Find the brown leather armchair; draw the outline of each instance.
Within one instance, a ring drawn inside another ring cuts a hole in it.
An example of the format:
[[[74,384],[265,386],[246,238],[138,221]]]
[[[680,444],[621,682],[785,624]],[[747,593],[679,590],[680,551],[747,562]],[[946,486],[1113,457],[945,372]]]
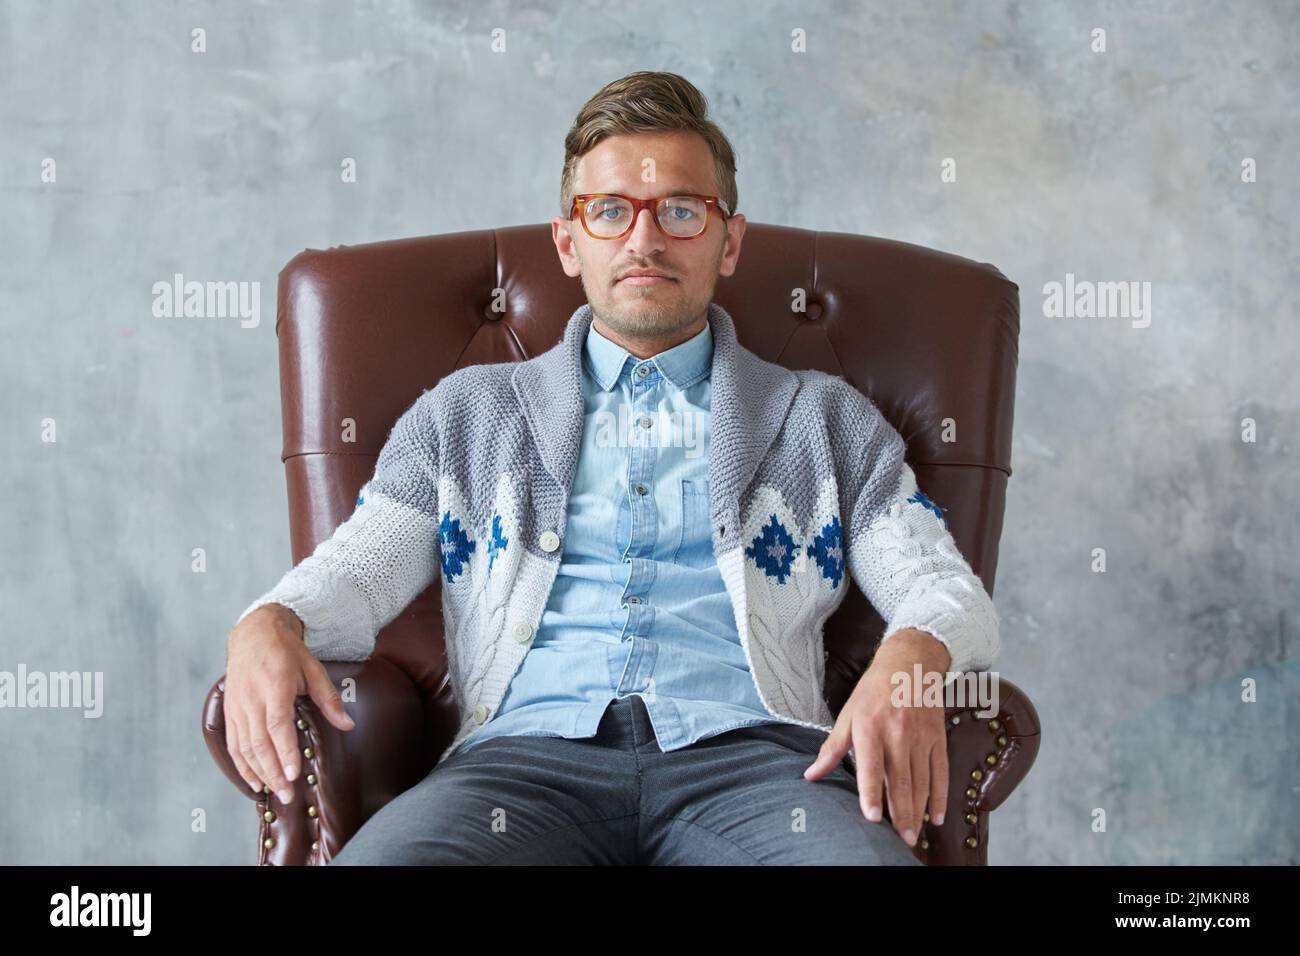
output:
[[[749,223],[736,275],[720,280],[714,299],[732,315],[743,346],[791,369],[815,368],[843,376],[871,398],[903,436],[920,486],[945,508],[949,526],[963,554],[992,594],[1010,460],[1019,324],[1018,287],[992,266],[898,241]],[[348,516],[395,419],[426,389],[460,366],[535,357],[557,342],[571,313],[585,301],[580,283],[561,272],[547,223],[303,251],[279,275],[276,329],[280,354],[284,462],[287,474],[293,562],[301,561]],[[259,812],[259,863],[324,865],[382,805],[423,779],[457,730],[457,711],[447,676],[439,588],[436,582],[380,633],[369,661],[326,663],[335,684],[355,678],[354,729],[337,731],[306,696],[297,700],[299,739],[306,759],[290,805],[249,791],[226,751],[222,676],[203,702],[202,730],[213,759]],[[950,796],[945,824],[926,822],[914,853],[929,864],[987,864],[988,817],[1028,772],[1038,749],[1039,719],[1027,696],[1003,679],[998,717],[982,720],[969,708],[948,709]],[[854,587],[826,626],[826,700],[837,714],[883,636],[884,622],[859,590]],[[355,443],[341,441],[344,419],[355,419]],[[944,441],[945,418],[955,420],[955,440]]]

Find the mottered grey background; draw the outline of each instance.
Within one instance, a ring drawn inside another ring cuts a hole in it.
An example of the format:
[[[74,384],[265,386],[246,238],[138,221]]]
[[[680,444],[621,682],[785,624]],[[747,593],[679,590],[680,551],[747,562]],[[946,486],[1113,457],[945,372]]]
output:
[[[1013,465],[995,598],[1004,625],[998,670],[1030,692],[1043,720],[1043,747],[1033,772],[991,820],[991,863],[1297,863],[1299,784],[1295,639],[1300,568],[1296,192],[1299,8],[1293,3],[686,3],[322,2],[200,3],[9,0],[0,5],[0,380],[6,497],[0,548],[0,670],[103,672],[102,716],[69,709],[0,708],[0,863],[249,863],[255,859],[255,808],[215,768],[199,736],[200,702],[224,666],[225,638],[238,613],[289,568],[274,321],[276,273],[300,249],[550,220],[557,201],[563,137],[580,105],[605,82],[640,68],[678,71],[702,89],[738,152],[740,208],[751,220],[891,237],[994,263],[1022,288],[1022,326]],[[185,279],[260,283],[258,319],[155,317],[153,285]],[[1151,283],[1147,318],[1049,316],[1043,288],[1078,281]],[[206,31],[206,53],[192,50],[194,28]],[[340,176],[344,159],[356,160],[356,182]]]

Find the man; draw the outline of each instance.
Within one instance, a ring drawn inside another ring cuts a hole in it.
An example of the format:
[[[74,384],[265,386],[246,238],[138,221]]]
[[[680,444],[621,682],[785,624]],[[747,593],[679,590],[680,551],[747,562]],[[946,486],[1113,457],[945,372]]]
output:
[[[580,278],[589,302],[571,316],[562,342],[533,360],[460,368],[418,399],[396,422],[351,518],[244,614],[230,635],[225,701],[230,754],[252,788],[270,785],[288,803],[298,769],[293,696],[308,693],[340,730],[352,725],[318,659],[365,659],[378,631],[436,578],[441,582],[449,670],[463,724],[428,776],[370,818],[334,863],[799,863],[910,864],[926,810],[941,824],[949,781],[943,708],[891,704],[892,675],[986,669],[998,649],[994,607],[903,459],[903,440],[866,398],[837,376],[785,370],[740,347],[730,317],[712,301],[717,279],[735,270],[746,225],[736,206],[734,155],[697,89],[675,73],[636,73],[607,85],[583,108],[567,138],[561,209],[552,233],[564,271]],[[890,625],[872,663],[833,723],[823,696],[822,623],[844,597],[851,575]],[[883,791],[894,829],[880,827]]]

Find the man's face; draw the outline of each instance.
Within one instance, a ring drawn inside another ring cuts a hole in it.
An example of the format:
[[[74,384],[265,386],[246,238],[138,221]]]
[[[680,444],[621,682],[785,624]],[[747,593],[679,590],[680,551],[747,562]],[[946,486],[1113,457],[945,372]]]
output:
[[[579,276],[598,323],[622,337],[644,339],[669,339],[693,326],[702,329],[719,277],[733,274],[746,222],[741,214],[724,221],[718,211],[711,212],[705,234],[685,241],[665,235],[647,209],[639,214],[631,231],[620,239],[598,240],[587,234],[576,214],[572,220],[553,218],[553,238],[567,276]],[[610,136],[580,158],[575,168],[574,193],[616,193],[635,198],[651,198],[684,193],[719,196],[712,155],[705,140],[695,133],[679,131]],[[644,284],[622,279],[629,271],[650,270],[665,274],[669,278]]]

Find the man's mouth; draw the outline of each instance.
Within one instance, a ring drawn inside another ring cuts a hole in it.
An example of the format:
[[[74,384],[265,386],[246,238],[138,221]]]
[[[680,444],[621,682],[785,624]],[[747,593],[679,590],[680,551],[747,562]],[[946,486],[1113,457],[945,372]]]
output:
[[[625,274],[618,282],[640,286],[650,286],[662,284],[670,282],[675,280],[665,275],[647,271],[642,273],[631,273]]]
[[[631,276],[619,281],[623,283],[638,286],[650,286],[664,284],[673,281],[665,277],[657,276]]]

